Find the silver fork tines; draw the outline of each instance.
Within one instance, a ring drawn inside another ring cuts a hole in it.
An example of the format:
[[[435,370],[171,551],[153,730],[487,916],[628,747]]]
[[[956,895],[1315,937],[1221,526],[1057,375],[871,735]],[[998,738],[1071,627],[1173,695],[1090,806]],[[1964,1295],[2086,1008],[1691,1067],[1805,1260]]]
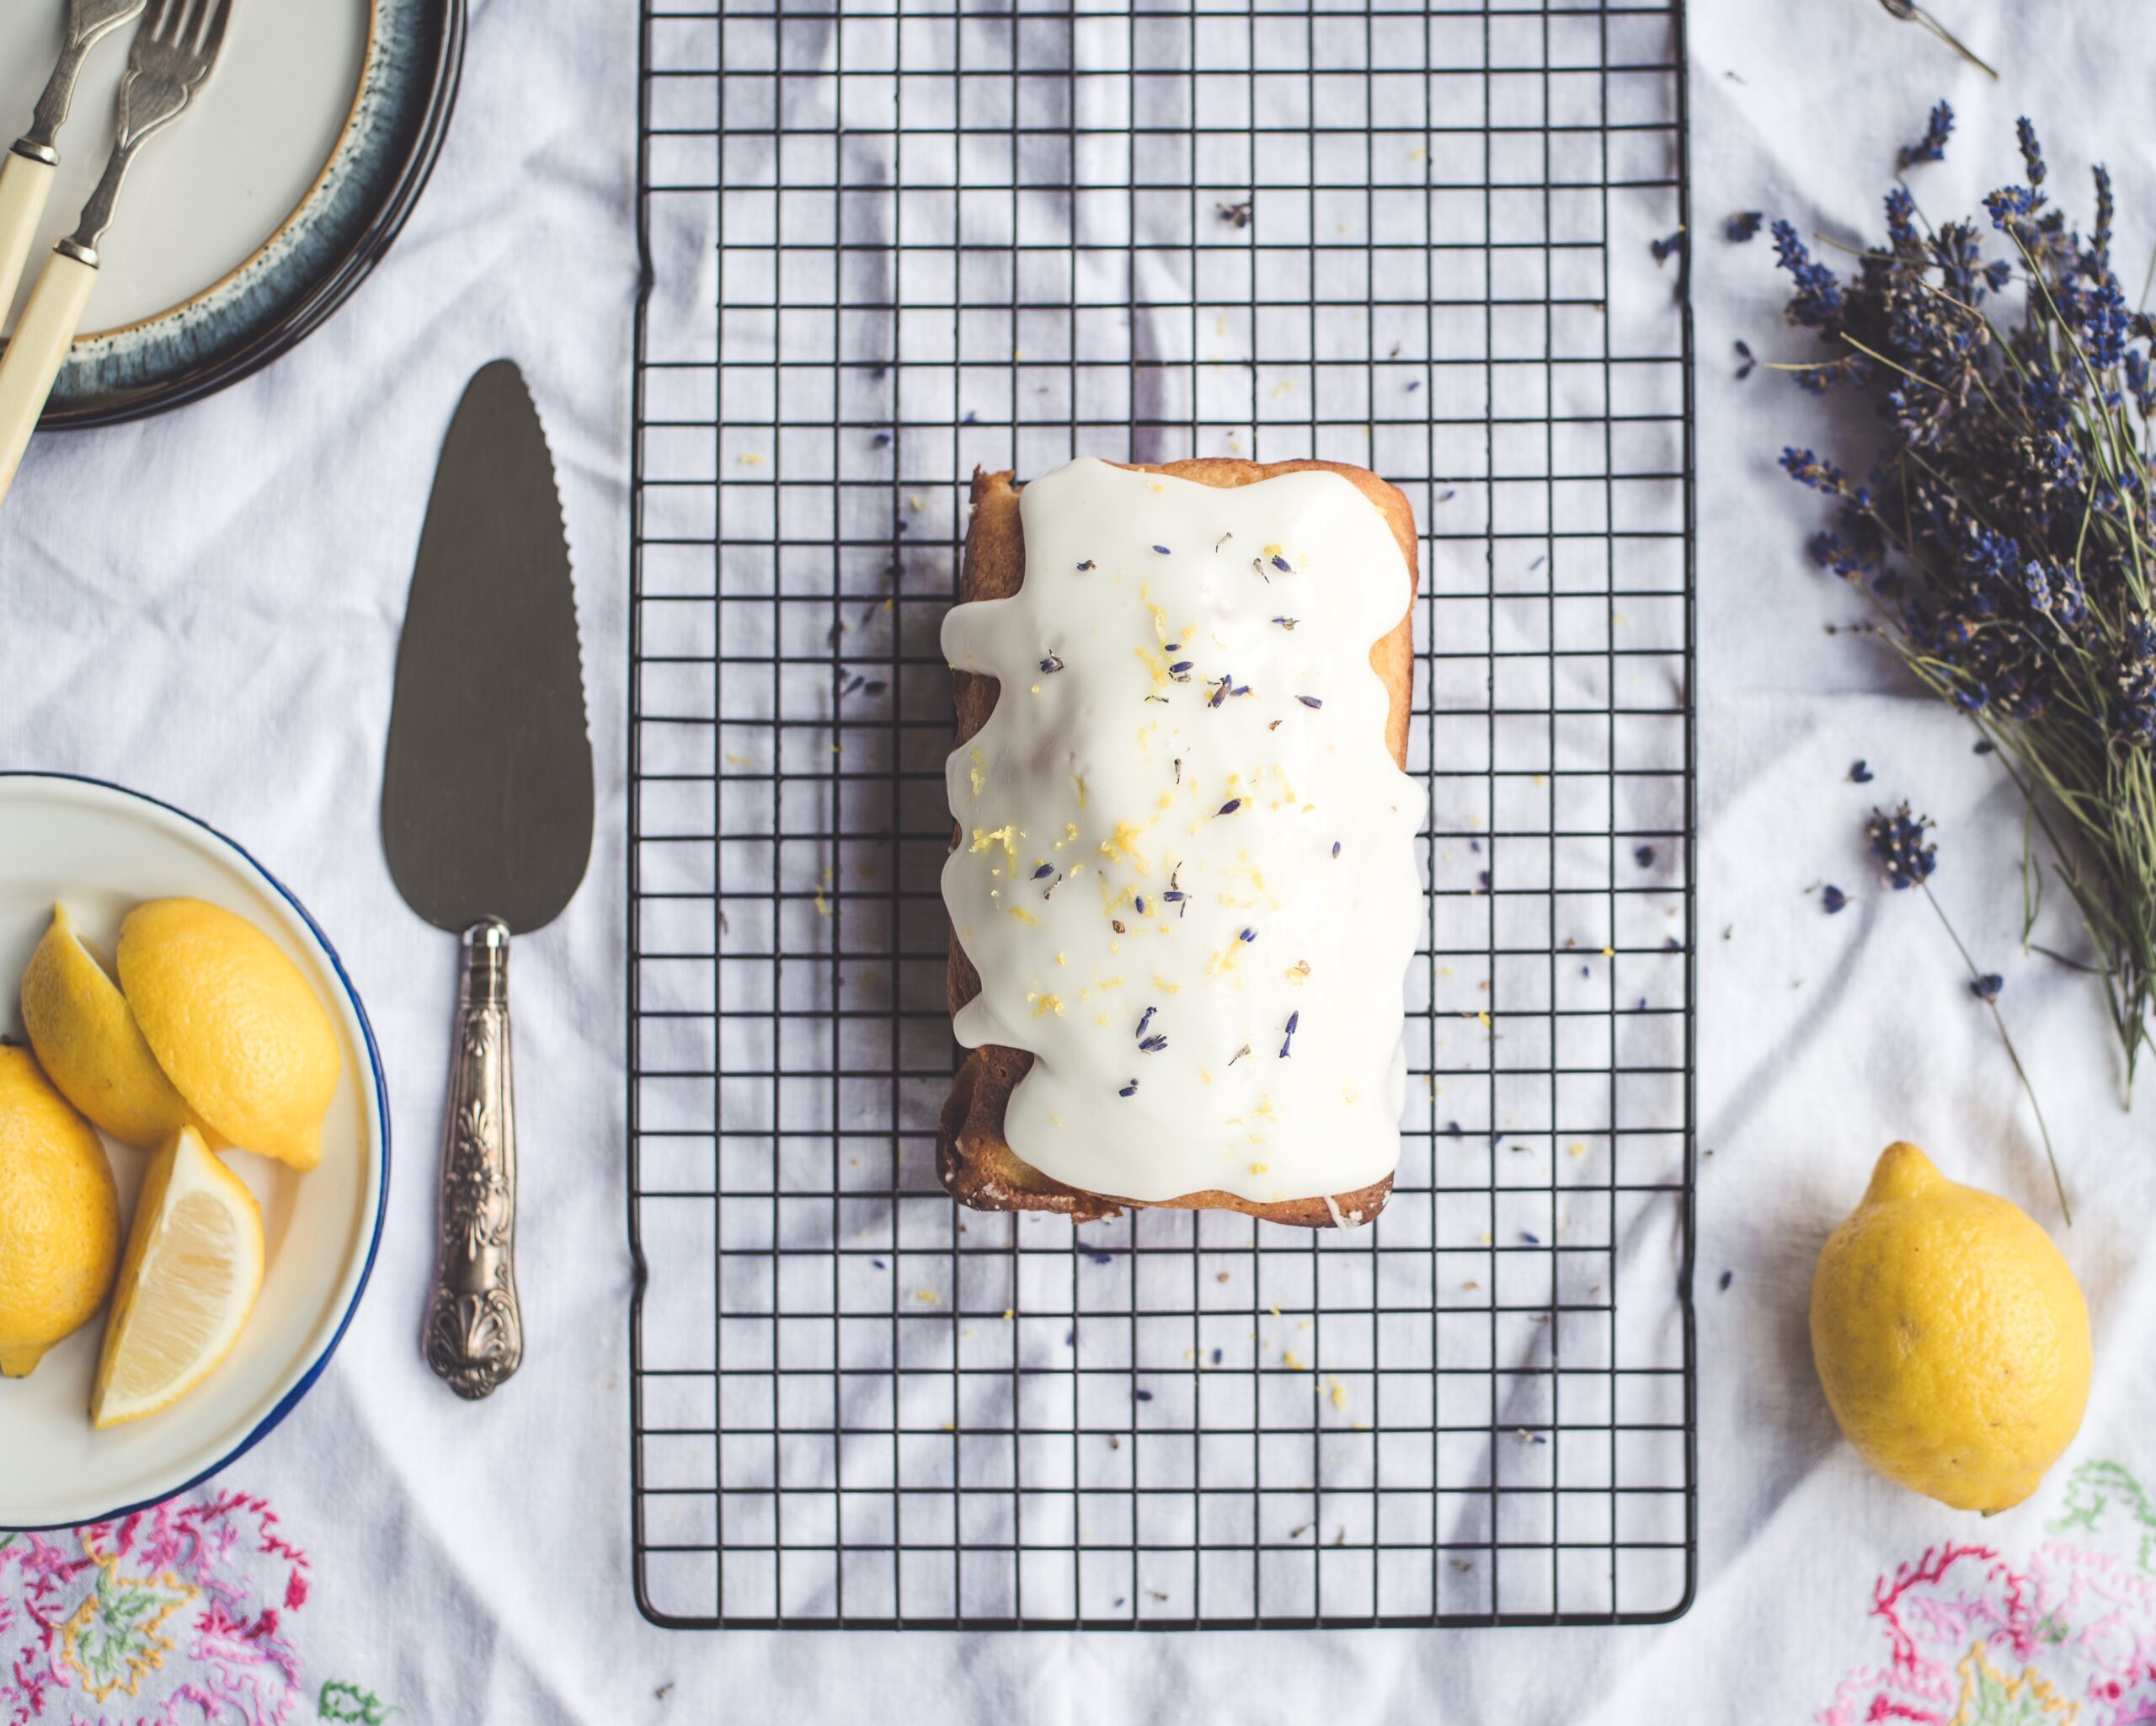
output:
[[[56,136],[67,118],[78,72],[90,50],[107,35],[141,13],[146,0],[70,0],[64,50],[37,103],[30,128],[15,147],[19,152],[49,163],[56,161]]]
[[[225,35],[232,0],[154,0],[133,40],[128,67],[119,92],[117,134],[111,155],[73,235],[60,243],[60,248],[88,265],[97,264],[97,244],[111,222],[115,204],[135,152],[148,139],[179,117],[213,69]]]

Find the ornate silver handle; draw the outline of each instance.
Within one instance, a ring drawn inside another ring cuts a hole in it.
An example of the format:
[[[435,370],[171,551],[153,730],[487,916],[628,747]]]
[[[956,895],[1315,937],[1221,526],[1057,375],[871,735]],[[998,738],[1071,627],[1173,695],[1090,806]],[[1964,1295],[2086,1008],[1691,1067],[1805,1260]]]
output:
[[[436,1269],[423,1333],[423,1351],[431,1370],[467,1400],[486,1397],[516,1371],[522,1359],[523,1333],[515,1278],[515,1130],[508,995],[509,927],[489,919],[466,931],[441,1160]]]

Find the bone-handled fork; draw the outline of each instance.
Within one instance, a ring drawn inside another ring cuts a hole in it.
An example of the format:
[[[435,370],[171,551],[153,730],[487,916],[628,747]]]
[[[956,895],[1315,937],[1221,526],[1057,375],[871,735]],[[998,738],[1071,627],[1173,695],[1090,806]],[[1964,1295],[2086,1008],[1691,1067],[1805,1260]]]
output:
[[[141,15],[147,0],[69,0],[63,51],[36,106],[29,131],[16,142],[0,166],[0,318],[12,304],[58,166],[57,133],[67,119],[77,77],[92,47],[105,35]]]
[[[225,36],[232,0],[151,0],[147,15],[136,35],[118,97],[117,136],[102,176],[85,206],[74,234],[56,243],[0,362],[0,501],[4,500],[95,286],[99,263],[98,245],[110,223],[116,200],[133,158],[146,142],[180,115],[214,67]]]

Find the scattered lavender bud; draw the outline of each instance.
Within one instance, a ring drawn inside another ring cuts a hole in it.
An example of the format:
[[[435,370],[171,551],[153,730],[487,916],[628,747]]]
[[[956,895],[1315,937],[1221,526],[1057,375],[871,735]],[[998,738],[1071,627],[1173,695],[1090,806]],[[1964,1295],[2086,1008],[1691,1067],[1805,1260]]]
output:
[[[1924,883],[1936,867],[1936,846],[1924,844],[1924,835],[1931,825],[1928,817],[1912,817],[1908,803],[1903,801],[1892,815],[1876,809],[1867,827],[1868,849],[1895,891]]]
[[[1903,146],[1897,153],[1897,169],[1903,171],[1918,163],[1935,163],[1943,160],[1944,150],[1955,123],[1951,107],[1942,99],[1931,110],[1925,132],[1913,143]],[[2025,120],[2020,123],[2025,128],[2028,123]]]

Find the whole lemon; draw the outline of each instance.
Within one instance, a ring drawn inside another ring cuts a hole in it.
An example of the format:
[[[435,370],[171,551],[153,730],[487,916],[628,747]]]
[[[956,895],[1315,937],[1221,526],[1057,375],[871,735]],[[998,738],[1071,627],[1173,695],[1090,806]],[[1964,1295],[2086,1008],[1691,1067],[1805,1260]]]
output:
[[[183,1126],[201,1125],[158,1066],[104,958],[79,934],[65,905],[55,905],[52,922],[34,953],[22,982],[21,1002],[25,1029],[44,1072],[68,1100],[96,1125],[125,1143],[156,1150]]]
[[[116,959],[122,991],[152,1055],[185,1103],[222,1140],[305,1170],[319,1162],[321,1128],[338,1085],[342,1061],[336,1029],[296,965],[269,936],[237,914],[196,899],[171,898],[145,902],[130,913],[122,923]]]
[[[1917,1146],[1897,1141],[1882,1152],[1861,1202],[1827,1241],[1814,1271],[1810,1322],[1815,1362],[1838,1425],[1868,1463],[1892,1480],[1958,1509],[2001,1511],[2025,1499],[2077,1433],[2087,1403],[2092,1360],[2087,1307],[2070,1269],[2046,1232],[2009,1200],[1946,1179]]]
[[[15,1378],[29,1374],[48,1349],[81,1327],[96,1312],[113,1280],[120,1246],[120,1214],[115,1184],[102,1145],[93,1130],[47,1081],[28,1050],[0,1045],[0,1375]]]

